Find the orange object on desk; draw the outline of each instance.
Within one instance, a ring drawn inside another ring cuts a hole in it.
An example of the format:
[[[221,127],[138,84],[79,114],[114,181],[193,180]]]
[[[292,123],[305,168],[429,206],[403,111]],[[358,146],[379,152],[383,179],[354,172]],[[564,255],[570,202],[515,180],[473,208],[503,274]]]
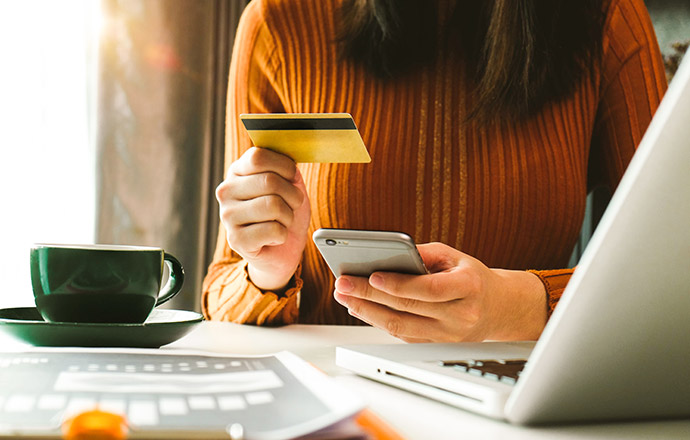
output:
[[[404,440],[402,436],[401,436],[386,423],[377,416],[374,412],[369,409],[364,409],[355,419],[355,421],[359,427],[369,435],[372,440]]]
[[[66,420],[62,425],[63,440],[126,440],[130,429],[124,416],[97,410],[91,410],[79,414]]]

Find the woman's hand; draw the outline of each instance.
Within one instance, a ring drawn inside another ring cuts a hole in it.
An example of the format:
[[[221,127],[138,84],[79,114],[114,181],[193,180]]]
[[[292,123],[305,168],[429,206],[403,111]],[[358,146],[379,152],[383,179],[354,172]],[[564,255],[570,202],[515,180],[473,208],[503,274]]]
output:
[[[227,233],[227,241],[230,247],[248,262],[248,272],[253,284],[264,290],[280,291],[285,287],[293,275],[300,261],[307,239],[307,230],[310,218],[310,206],[303,179],[294,161],[286,156],[267,149],[253,147],[245,152],[239,159],[231,164],[225,180],[217,187],[216,194],[220,207],[220,216]]]
[[[543,285],[536,275],[527,272],[490,269],[476,259],[438,242],[417,246],[430,274],[412,275],[383,272],[374,273],[369,278],[342,276],[336,280],[334,297],[337,301],[348,308],[350,314],[407,342],[438,342],[500,340],[532,340],[538,338],[546,322],[546,295]]]

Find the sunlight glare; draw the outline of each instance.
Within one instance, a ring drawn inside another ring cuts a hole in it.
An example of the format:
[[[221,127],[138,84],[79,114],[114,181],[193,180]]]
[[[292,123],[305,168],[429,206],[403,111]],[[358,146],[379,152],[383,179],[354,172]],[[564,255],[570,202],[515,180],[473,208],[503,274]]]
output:
[[[96,49],[101,25],[99,2],[90,0],[18,0],[0,2],[0,51],[3,55],[3,68],[0,73],[0,139],[5,157],[0,163],[0,185],[3,203],[3,226],[0,230],[0,242],[3,250],[0,259],[5,285],[0,295],[0,307],[33,304],[30,281],[28,253],[32,242],[93,242],[95,227],[95,154],[93,146],[94,96],[88,90],[95,85]]]

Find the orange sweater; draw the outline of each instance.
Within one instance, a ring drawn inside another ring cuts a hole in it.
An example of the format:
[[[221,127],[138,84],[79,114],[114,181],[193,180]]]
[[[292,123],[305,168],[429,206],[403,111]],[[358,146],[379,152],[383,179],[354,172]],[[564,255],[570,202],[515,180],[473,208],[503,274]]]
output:
[[[527,270],[534,268],[546,287],[550,310],[554,308],[573,270],[564,269],[580,232],[588,189],[598,183],[616,187],[666,88],[662,62],[652,25],[642,0],[613,0],[607,14],[603,44],[603,62],[592,77],[582,79],[569,99],[547,105],[540,113],[525,121],[503,120],[495,124],[461,123],[472,106],[470,86],[453,56],[440,59],[434,66],[389,82],[379,81],[354,64],[338,61],[334,44],[337,0],[254,0],[249,4],[240,22],[230,72],[227,111],[226,166],[239,157],[252,143],[237,121],[240,113],[281,112],[351,112],[373,159],[370,164],[300,164],[311,202],[312,216],[309,233],[320,227],[406,231],[419,243],[439,241],[476,257],[490,267]],[[292,288],[283,295],[260,291],[248,279],[245,262],[230,250],[221,224],[216,253],[203,285],[202,310],[208,319],[260,324],[315,323],[344,324],[358,323],[332,297],[334,279],[312,243],[308,244]]]

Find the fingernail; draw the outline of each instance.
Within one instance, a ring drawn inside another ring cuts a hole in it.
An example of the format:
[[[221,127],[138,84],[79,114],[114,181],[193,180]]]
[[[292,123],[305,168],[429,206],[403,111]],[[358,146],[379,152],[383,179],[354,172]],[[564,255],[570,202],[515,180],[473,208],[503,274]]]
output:
[[[351,292],[353,290],[354,286],[352,282],[349,279],[340,277],[336,281],[335,285],[338,291],[345,293]]]
[[[376,273],[371,275],[369,279],[369,283],[372,287],[377,288],[382,288],[384,283],[383,277],[379,274]]]
[[[347,307],[347,299],[350,298],[345,295],[343,295],[338,292],[334,292],[334,297],[337,302],[342,305],[346,307]]]

